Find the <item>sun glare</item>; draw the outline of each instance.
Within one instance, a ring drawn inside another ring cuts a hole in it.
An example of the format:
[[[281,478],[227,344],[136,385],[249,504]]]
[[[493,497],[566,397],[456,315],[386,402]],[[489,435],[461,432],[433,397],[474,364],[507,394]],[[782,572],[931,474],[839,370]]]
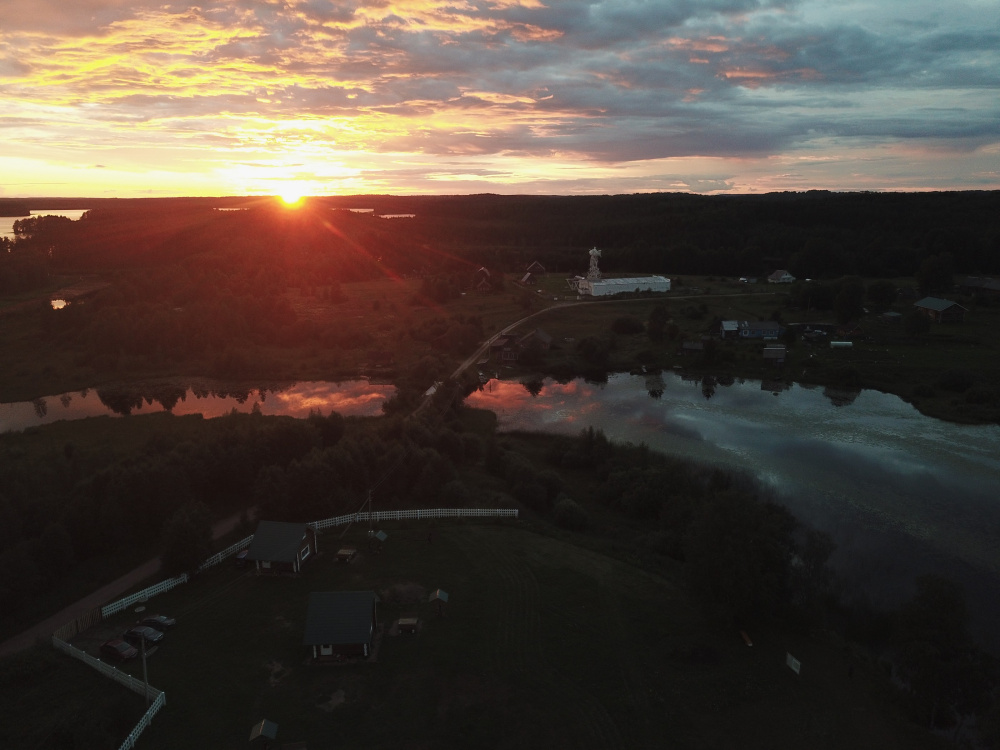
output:
[[[287,190],[280,194],[281,199],[286,206],[296,206],[301,203],[303,196],[299,191]]]

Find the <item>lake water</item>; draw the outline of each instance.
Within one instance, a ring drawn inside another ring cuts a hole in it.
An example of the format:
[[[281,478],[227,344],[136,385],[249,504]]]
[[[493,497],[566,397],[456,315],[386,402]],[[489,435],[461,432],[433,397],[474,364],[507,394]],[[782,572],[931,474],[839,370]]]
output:
[[[30,210],[30,216],[61,216],[75,220],[79,220],[88,209],[72,210],[42,210]],[[0,235],[12,239],[15,237],[13,229],[14,222],[27,217],[0,217]]]
[[[30,402],[0,403],[0,433],[58,421],[105,415],[145,414],[168,411],[176,415],[201,414],[207,418],[222,416],[232,411],[250,412],[256,409],[266,415],[282,415],[304,418],[315,409],[326,415],[334,410],[345,416],[376,416],[381,414],[382,404],[396,392],[393,385],[375,384],[365,379],[340,382],[306,382],[241,390],[218,383],[195,386],[153,385],[90,389],[42,398]]]
[[[1000,616],[1000,426],[962,426],[926,417],[895,396],[872,391],[851,392],[746,381],[723,385],[687,380],[670,371],[661,375],[612,375],[604,385],[578,379],[564,384],[546,379],[535,397],[519,382],[491,380],[466,400],[469,405],[496,411],[501,430],[526,430],[574,434],[589,426],[603,430],[609,438],[645,444],[658,451],[751,473],[779,494],[784,504],[800,519],[831,534],[839,546],[831,561],[849,586],[866,591],[874,601],[892,606],[911,594],[914,576],[934,571],[964,583],[977,636],[1000,654],[1000,630],[994,626]]]

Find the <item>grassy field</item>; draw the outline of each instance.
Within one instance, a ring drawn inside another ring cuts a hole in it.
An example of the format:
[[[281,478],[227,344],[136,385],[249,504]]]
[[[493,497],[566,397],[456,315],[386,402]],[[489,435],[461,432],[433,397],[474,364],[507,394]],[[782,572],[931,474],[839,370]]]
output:
[[[0,678],[0,747],[39,750],[58,750],[62,748],[117,748],[146,711],[143,697],[112,681],[91,668],[43,644],[4,660]]]
[[[940,743],[898,717],[874,668],[860,659],[849,677],[849,651],[825,638],[753,633],[754,645],[749,649],[735,630],[707,628],[676,584],[561,539],[536,534],[514,524],[388,527],[389,538],[381,555],[365,550],[363,528],[320,538],[321,555],[296,578],[261,578],[226,565],[147,603],[147,609],[178,616],[179,624],[149,661],[150,683],[167,692],[167,705],[141,739],[140,748],[243,747],[252,725],[264,717],[279,724],[279,742],[308,741],[310,747],[379,748],[479,747],[676,748],[844,748],[936,748]],[[309,591],[374,590],[379,594],[379,633],[374,658],[366,662],[312,667],[301,641]],[[75,642],[90,651],[137,615],[129,612]],[[361,545],[362,553],[350,564],[336,563],[332,553],[344,541]],[[421,618],[417,635],[398,635],[394,625],[401,615]],[[451,594],[443,616],[425,598],[438,586]],[[798,678],[784,665],[786,650],[801,660],[804,669]]]

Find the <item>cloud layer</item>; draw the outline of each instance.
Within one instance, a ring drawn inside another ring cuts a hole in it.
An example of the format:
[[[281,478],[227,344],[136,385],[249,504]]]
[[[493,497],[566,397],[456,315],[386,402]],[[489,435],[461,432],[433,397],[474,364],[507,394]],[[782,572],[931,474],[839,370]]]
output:
[[[298,182],[309,192],[626,192],[650,190],[739,191],[795,189],[952,189],[1000,188],[1000,1],[973,0],[948,4],[883,0],[877,4],[833,4],[811,0],[611,0],[208,0],[198,3],[155,0],[7,0],[0,12],[0,195],[201,194],[277,192],[281,183]]]

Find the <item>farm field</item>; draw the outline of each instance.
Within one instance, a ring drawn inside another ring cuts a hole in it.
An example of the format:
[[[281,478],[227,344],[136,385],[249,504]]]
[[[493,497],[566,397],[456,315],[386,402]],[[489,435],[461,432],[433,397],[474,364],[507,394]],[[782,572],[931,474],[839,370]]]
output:
[[[365,528],[320,537],[320,555],[297,577],[267,578],[224,565],[146,604],[146,611],[174,615],[180,621],[149,661],[149,682],[167,693],[167,705],[140,740],[139,748],[243,747],[253,724],[265,718],[279,725],[278,742],[308,741],[310,747],[396,748],[453,747],[699,748],[712,747],[908,748],[939,747],[936,740],[897,716],[871,664],[850,661],[847,649],[825,638],[758,633],[749,649],[735,630],[708,628],[677,584],[561,539],[534,533],[516,524],[461,524],[384,527],[389,536],[382,554],[367,550]],[[373,590],[379,595],[379,632],[372,660],[312,667],[301,644],[307,599],[310,591]],[[91,653],[103,639],[123,630],[137,614],[129,612],[74,641]],[[395,626],[399,616],[419,616],[418,633],[401,636]],[[352,563],[336,563],[334,552],[345,543],[361,551]],[[426,597],[438,587],[451,597],[442,613]],[[785,666],[786,651],[804,664],[799,678]]]

